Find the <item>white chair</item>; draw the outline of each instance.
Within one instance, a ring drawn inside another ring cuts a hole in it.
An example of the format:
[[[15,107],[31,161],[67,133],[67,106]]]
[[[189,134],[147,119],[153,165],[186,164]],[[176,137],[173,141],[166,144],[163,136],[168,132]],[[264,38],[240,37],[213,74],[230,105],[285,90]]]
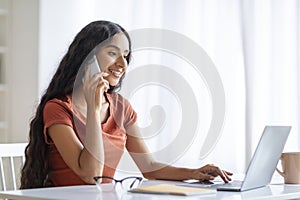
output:
[[[25,161],[25,157],[24,152],[25,148],[27,145],[27,143],[9,143],[5,144],[0,144],[0,170],[1,180],[0,180],[2,188],[0,188],[0,190],[6,191],[7,189],[11,189],[16,190],[17,188],[17,180],[19,181],[20,174],[21,168],[23,165]],[[17,173],[17,178],[16,176]]]

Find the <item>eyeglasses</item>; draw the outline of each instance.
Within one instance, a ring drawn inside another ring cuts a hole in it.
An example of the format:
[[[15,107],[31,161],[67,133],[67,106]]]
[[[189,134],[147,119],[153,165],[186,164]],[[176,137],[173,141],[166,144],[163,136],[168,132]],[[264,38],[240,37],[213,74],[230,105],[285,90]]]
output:
[[[113,191],[116,187],[117,183],[120,183],[122,188],[123,189],[127,191],[138,187],[142,182],[143,178],[141,177],[132,176],[124,178],[120,180],[117,180],[113,178],[106,176],[96,176],[98,177],[94,177],[94,179],[96,183],[97,188],[101,191]]]

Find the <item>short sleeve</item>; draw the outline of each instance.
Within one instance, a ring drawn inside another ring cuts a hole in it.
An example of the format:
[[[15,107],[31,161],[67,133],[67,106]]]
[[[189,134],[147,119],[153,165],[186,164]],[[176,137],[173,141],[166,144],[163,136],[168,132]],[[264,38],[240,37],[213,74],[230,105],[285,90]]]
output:
[[[43,114],[44,124],[44,136],[46,143],[53,143],[48,139],[50,139],[47,134],[47,129],[51,126],[55,124],[64,124],[69,126],[72,127],[72,116],[68,110],[68,108],[67,107],[63,105],[63,103],[56,101],[51,101],[47,102],[44,108]]]
[[[124,116],[125,114],[124,121],[124,128],[127,129],[127,127],[128,127],[135,123],[137,119],[137,113],[135,111],[132,107],[130,103],[126,100],[125,101],[125,111]]]

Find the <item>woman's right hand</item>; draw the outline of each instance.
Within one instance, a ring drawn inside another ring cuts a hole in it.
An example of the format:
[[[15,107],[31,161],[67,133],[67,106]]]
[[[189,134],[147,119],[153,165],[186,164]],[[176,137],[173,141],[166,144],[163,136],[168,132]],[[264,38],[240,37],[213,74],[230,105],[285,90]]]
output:
[[[105,91],[106,93],[109,88],[109,82],[103,77],[108,77],[106,76],[110,75],[104,72],[96,73],[91,77],[90,76],[91,66],[89,65],[86,69],[85,74],[83,80],[83,89],[85,98],[87,103],[87,108],[91,107],[93,109],[100,110],[104,99],[104,93]]]
[[[233,174],[233,173],[223,170],[216,166],[212,164],[208,164],[200,168],[194,170],[193,173],[193,179],[202,180],[213,180],[215,177],[220,176],[226,184],[227,183],[230,181],[231,181],[231,177]]]

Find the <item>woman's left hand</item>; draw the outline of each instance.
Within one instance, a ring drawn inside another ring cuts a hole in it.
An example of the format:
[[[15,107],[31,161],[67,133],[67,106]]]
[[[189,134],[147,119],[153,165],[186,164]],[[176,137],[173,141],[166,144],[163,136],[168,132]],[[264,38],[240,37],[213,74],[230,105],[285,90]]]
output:
[[[216,166],[211,164],[209,164],[194,170],[193,173],[193,179],[202,180],[213,180],[215,177],[220,176],[223,180],[226,184],[227,183],[232,180],[230,176],[234,174],[233,173],[223,170]]]

